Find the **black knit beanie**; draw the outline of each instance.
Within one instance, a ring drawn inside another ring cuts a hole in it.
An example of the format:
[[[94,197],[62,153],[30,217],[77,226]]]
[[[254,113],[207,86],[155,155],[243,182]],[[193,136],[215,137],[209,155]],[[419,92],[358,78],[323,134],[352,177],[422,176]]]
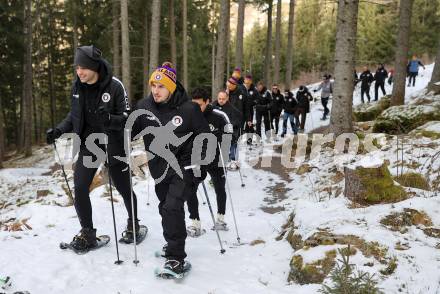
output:
[[[102,54],[100,50],[92,45],[88,46],[82,46],[77,48],[74,59],[74,64],[75,66],[79,66],[98,72],[100,64]]]

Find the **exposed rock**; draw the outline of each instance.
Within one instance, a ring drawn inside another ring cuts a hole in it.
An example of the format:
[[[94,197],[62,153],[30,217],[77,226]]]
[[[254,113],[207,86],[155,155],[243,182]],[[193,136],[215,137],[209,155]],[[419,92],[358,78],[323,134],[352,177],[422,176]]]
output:
[[[414,100],[412,103],[404,105],[393,106],[383,111],[376,121],[373,128],[373,132],[382,132],[390,134],[396,134],[407,133],[424,124],[430,121],[440,120],[440,103],[437,101],[428,99],[425,97]]]
[[[364,205],[368,205],[382,203],[392,203],[404,200],[407,198],[407,192],[400,186],[395,185],[392,177],[385,162],[384,164],[377,168],[371,168],[357,167],[356,170],[345,167],[345,187],[344,196],[355,202]]]
[[[356,121],[359,122],[371,121],[375,119],[386,109],[390,107],[391,96],[389,95],[382,97],[377,103],[369,104],[371,103],[362,104],[359,105],[353,108],[353,115]]]
[[[389,229],[393,231],[398,231],[402,233],[407,233],[407,227],[412,226],[418,226],[422,225],[426,227],[432,226],[432,221],[430,217],[424,212],[413,209],[408,208],[404,208],[403,212],[397,212],[389,215],[380,220],[380,223],[387,227]]]
[[[332,251],[327,251],[324,258],[313,262],[304,264],[303,259],[301,255],[294,255],[291,260],[290,265],[291,269],[288,277],[288,281],[292,281],[301,285],[307,284],[322,283],[336,263],[336,250],[330,250]]]

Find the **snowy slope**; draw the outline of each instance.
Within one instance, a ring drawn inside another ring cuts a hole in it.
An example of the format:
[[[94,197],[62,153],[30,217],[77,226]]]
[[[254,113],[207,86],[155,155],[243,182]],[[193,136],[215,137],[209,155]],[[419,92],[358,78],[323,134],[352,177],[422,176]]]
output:
[[[11,276],[14,285],[11,291],[26,290],[33,294],[46,293],[212,293],[317,293],[320,285],[299,285],[286,283],[293,250],[286,240],[275,241],[292,210],[296,213],[295,222],[301,235],[305,238],[320,228],[330,228],[334,233],[354,234],[372,241],[377,241],[389,247],[390,254],[398,257],[398,267],[395,273],[388,278],[380,280],[379,286],[387,293],[399,293],[398,288],[405,284],[405,293],[440,293],[439,284],[440,254],[435,247],[439,240],[423,235],[420,230],[412,227],[406,235],[390,231],[379,224],[380,219],[391,212],[407,207],[423,210],[432,218],[435,227],[440,227],[440,196],[430,192],[415,191],[418,196],[399,203],[354,209],[348,208],[350,202],[342,197],[328,197],[320,189],[328,184],[330,171],[335,165],[328,151],[324,150],[319,162],[312,163],[316,168],[302,176],[281,168],[274,162],[279,162],[279,155],[271,143],[263,154],[265,158],[273,156],[274,168],[251,168],[245,160],[246,149],[241,147],[242,173],[246,187],[242,188],[239,174],[235,172],[228,175],[240,238],[246,244],[238,247],[232,245],[237,241],[230,204],[228,199],[226,220],[230,228],[229,232],[220,232],[226,251],[222,256],[215,233],[210,230],[211,220],[207,205],[202,205],[203,189],[199,188],[200,211],[203,227],[209,232],[197,239],[187,238],[187,249],[188,259],[193,265],[193,271],[182,281],[178,282],[155,279],[153,269],[164,261],[154,257],[154,252],[162,247],[163,241],[160,219],[157,208],[158,201],[154,193],[153,181],[135,177],[134,183],[139,203],[139,218],[149,229],[149,234],[144,242],[138,246],[139,266],[133,264],[133,246],[120,245],[120,257],[125,262],[121,265],[114,265],[116,257],[110,202],[104,195],[106,186],[97,187],[91,194],[94,216],[94,222],[99,234],[109,234],[112,239],[108,246],[82,256],[62,251],[58,247],[59,241],[69,241],[80,229],[73,206],[62,207],[70,201],[62,189],[63,179],[59,172],[53,172],[53,155],[49,147],[39,149],[33,159],[16,161],[12,167],[0,170],[0,223],[0,276]],[[436,149],[420,147],[414,155],[405,153],[405,157],[423,163],[436,152]],[[126,214],[121,196],[116,196],[119,201],[115,205],[119,235],[126,223]],[[407,99],[427,85],[432,68],[430,64],[419,78],[417,87],[409,89]],[[306,131],[328,122],[318,120],[322,113],[318,102],[312,106],[312,118],[308,122]],[[12,224],[15,220],[27,219],[28,227],[22,225],[23,231],[4,231],[4,224]],[[390,141],[390,148],[372,156],[390,160],[392,167],[395,160],[395,149]],[[311,260],[322,255],[327,248],[317,248],[304,254]],[[411,248],[406,251],[395,251],[394,244],[399,241],[408,242]],[[215,210],[215,195],[211,186],[207,185],[210,198]],[[366,259],[358,253],[353,260],[360,266]],[[50,195],[37,197],[37,190],[51,190]],[[430,140],[421,138],[415,143],[428,144]],[[263,240],[263,244],[249,245],[254,240]],[[440,163],[435,163],[432,168],[440,170]],[[405,148],[410,152],[414,147],[408,144]],[[355,160],[359,161],[365,157],[358,155]],[[361,99],[356,95],[355,102]]]

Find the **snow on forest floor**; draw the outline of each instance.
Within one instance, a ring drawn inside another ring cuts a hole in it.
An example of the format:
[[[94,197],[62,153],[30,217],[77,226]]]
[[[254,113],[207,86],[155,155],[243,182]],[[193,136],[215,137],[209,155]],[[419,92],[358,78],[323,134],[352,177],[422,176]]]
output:
[[[211,222],[208,206],[202,204],[204,196],[199,192],[202,225],[208,232],[199,238],[188,238],[186,248],[189,260],[193,266],[191,273],[180,282],[156,279],[153,274],[154,267],[163,265],[163,260],[153,256],[164,244],[153,181],[134,176],[134,188],[138,198],[139,216],[141,223],[148,226],[149,233],[145,241],[138,246],[139,266],[133,265],[134,251],[132,245],[120,245],[120,258],[125,262],[121,265],[114,265],[116,257],[111,209],[105,184],[91,191],[94,221],[99,234],[109,234],[112,240],[108,246],[81,256],[60,250],[58,246],[60,241],[69,241],[80,229],[73,206],[68,206],[70,201],[62,187],[64,180],[54,161],[54,155],[50,147],[37,148],[30,159],[21,159],[7,163],[10,167],[0,170],[0,276],[10,276],[14,284],[10,291],[27,290],[32,294],[47,293],[164,293],[317,293],[321,284],[299,285],[287,282],[290,260],[294,252],[287,240],[275,241],[291,212],[295,211],[295,224],[304,239],[320,229],[325,228],[335,233],[356,235],[368,241],[376,241],[389,248],[388,253],[397,257],[398,268],[391,276],[379,278],[379,286],[386,293],[414,293],[440,293],[440,253],[436,246],[439,240],[425,235],[417,227],[411,227],[407,233],[392,232],[379,223],[380,219],[389,214],[407,208],[422,210],[430,216],[435,227],[440,227],[440,197],[437,193],[413,189],[414,197],[395,204],[376,205],[364,208],[351,208],[350,201],[343,197],[330,197],[322,190],[328,185],[335,168],[342,168],[334,160],[330,151],[324,148],[320,158],[309,164],[316,167],[306,174],[298,174],[281,166],[276,146],[283,141],[268,145],[261,157],[272,158],[272,168],[251,167],[246,160],[245,147],[241,147],[242,171],[245,187],[241,187],[239,172],[231,172],[228,176],[240,236],[245,245],[235,247],[236,237],[230,203],[228,199],[226,220],[231,230],[220,233],[227,253],[221,255],[216,235],[210,230]],[[440,143],[439,139],[420,138],[405,146],[405,160],[423,163],[435,154]],[[391,167],[395,166],[396,150],[391,139],[382,151],[364,155],[357,155],[351,162],[370,161],[388,158]],[[407,99],[421,91],[426,85],[433,68],[430,64],[420,75],[415,88],[408,88]],[[116,195],[115,211],[119,234],[125,225],[127,217],[121,196]],[[312,106],[312,112],[306,127],[306,132],[328,122],[318,120],[322,113],[318,102]],[[365,271],[377,270],[380,265],[375,264],[371,269],[362,265],[368,260],[359,253],[351,260]],[[303,251],[305,258],[312,260],[322,255],[329,247]],[[408,245],[409,250],[401,251],[394,249],[397,242]],[[209,195],[215,209],[215,196],[213,188],[207,184]],[[440,170],[440,162],[433,162],[430,168]],[[355,104],[361,101],[356,91]],[[422,167],[417,172],[427,172]],[[69,171],[71,187],[73,182]],[[343,181],[337,184],[343,188]]]

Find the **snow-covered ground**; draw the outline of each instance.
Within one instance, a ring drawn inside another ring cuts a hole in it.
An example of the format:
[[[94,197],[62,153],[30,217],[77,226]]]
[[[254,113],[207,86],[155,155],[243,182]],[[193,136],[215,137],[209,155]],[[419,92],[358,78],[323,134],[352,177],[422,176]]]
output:
[[[13,283],[10,293],[24,289],[33,294],[46,293],[189,293],[317,293],[321,286],[316,284],[302,286],[286,282],[293,250],[287,240],[275,241],[291,212],[295,211],[295,223],[304,239],[316,232],[318,228],[329,228],[333,233],[354,234],[368,241],[377,241],[389,248],[389,254],[398,258],[398,268],[389,278],[380,278],[379,285],[385,293],[398,293],[403,284],[403,293],[440,293],[440,254],[435,247],[438,240],[426,236],[414,226],[406,233],[393,232],[380,225],[379,220],[391,212],[395,212],[407,207],[423,210],[431,217],[435,227],[440,227],[440,195],[415,189],[417,196],[395,204],[378,205],[365,208],[349,208],[350,201],[342,197],[328,197],[321,188],[329,185],[330,171],[337,163],[324,151],[318,162],[311,163],[315,168],[311,172],[301,175],[275,165],[271,168],[251,168],[245,160],[245,147],[241,148],[242,174],[245,187],[241,187],[240,174],[232,171],[228,175],[240,238],[244,245],[238,247],[233,245],[238,240],[228,199],[226,220],[231,229],[220,233],[226,253],[221,255],[216,235],[210,228],[212,224],[208,206],[202,204],[203,194],[199,192],[201,220],[207,233],[199,238],[187,238],[186,251],[194,269],[182,282],[154,278],[153,269],[164,262],[153,255],[163,244],[162,229],[152,180],[134,177],[134,188],[138,197],[140,222],[149,227],[149,233],[145,241],[138,246],[139,265],[133,265],[134,250],[132,245],[119,245],[120,257],[125,263],[115,266],[116,254],[110,203],[106,195],[106,186],[100,186],[92,191],[91,196],[95,226],[100,234],[109,234],[112,239],[108,246],[81,256],[60,250],[58,246],[60,241],[69,241],[80,229],[73,206],[63,207],[70,202],[62,188],[63,179],[59,171],[53,172],[54,156],[49,146],[37,150],[33,158],[14,162],[14,167],[0,169],[0,276],[11,276]],[[417,149],[407,144],[404,158],[423,163],[436,152],[435,148],[421,147]],[[420,74],[415,88],[407,88],[407,100],[427,85],[433,67],[429,64]],[[306,127],[307,131],[329,122],[320,120],[322,109],[319,100],[313,106]],[[121,196],[117,195],[115,206],[119,234],[122,230],[127,218]],[[395,148],[391,147],[387,150],[370,155],[390,160],[392,166],[396,159]],[[304,253],[306,261],[315,259],[329,249],[319,247]],[[273,156],[273,162],[279,161],[279,155],[270,143],[263,153],[264,159]],[[5,225],[24,220],[23,231],[4,231]],[[394,250],[397,241],[409,244],[410,249],[403,251]],[[359,253],[351,260],[361,266],[366,259]],[[209,195],[215,211],[215,196],[213,188],[207,185]],[[355,94],[355,105],[360,102],[358,89]],[[421,138],[417,143],[426,144],[432,141]],[[360,161],[365,156],[357,155],[355,161]],[[437,162],[431,168],[440,169]],[[388,93],[392,90],[387,86]]]

